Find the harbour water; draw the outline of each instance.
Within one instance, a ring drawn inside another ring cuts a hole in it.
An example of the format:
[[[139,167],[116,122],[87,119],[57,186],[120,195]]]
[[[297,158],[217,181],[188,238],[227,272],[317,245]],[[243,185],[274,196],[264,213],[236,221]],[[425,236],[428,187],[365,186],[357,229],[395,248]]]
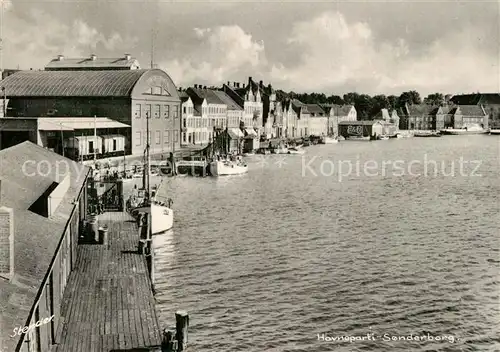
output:
[[[492,135],[442,137],[438,139],[399,139],[375,142],[354,142],[308,147],[306,155],[265,156],[266,166],[258,156],[248,158],[250,171],[247,175],[222,178],[176,178],[166,180],[176,213],[174,229],[165,239],[157,257],[157,295],[161,326],[172,326],[171,311],[185,308],[191,315],[189,347],[197,351],[472,351],[500,351],[500,301],[499,172],[500,140]],[[321,336],[366,336],[373,333],[371,340],[348,342],[322,340]],[[342,161],[346,165],[360,163],[361,170],[339,178],[338,164]],[[427,341],[386,340],[411,335],[427,335]],[[372,167],[366,173],[362,166],[370,159]],[[403,172],[390,167],[398,160]],[[437,174],[433,171],[432,160],[437,162]],[[424,162],[429,164],[426,176]]]

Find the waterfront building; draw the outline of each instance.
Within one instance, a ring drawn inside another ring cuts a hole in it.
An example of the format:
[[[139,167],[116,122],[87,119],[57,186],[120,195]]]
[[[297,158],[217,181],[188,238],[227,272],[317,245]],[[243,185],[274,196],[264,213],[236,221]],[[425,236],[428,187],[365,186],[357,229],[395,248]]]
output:
[[[208,126],[209,126],[208,114],[205,113],[204,106],[206,106],[206,101],[203,100],[202,104],[199,104],[196,109],[191,98],[186,92],[183,91],[178,93],[182,103],[181,108],[182,121],[181,134],[181,144],[182,146],[207,144],[209,140]]]
[[[384,127],[382,122],[378,120],[368,120],[364,121],[342,121],[338,123],[339,129],[339,135],[340,135],[346,138],[353,137],[372,137],[379,136],[384,134]]]
[[[327,116],[328,124],[328,135],[338,135],[338,123],[345,121],[357,121],[357,112],[354,106],[352,105],[325,104],[324,104],[320,104],[321,108],[325,111],[325,115]]]
[[[307,108],[307,105],[303,103],[297,99],[292,99],[291,104],[291,108],[295,111],[296,115],[295,125],[297,133],[297,137],[308,137],[310,134],[309,122],[310,120],[310,114]]]
[[[384,108],[372,118],[375,120],[381,120],[384,127],[383,134],[392,136],[392,135],[396,134],[397,130],[399,130],[399,117],[396,111]]]
[[[67,58],[63,55],[59,55],[45,66],[45,71],[55,71],[68,70],[72,71],[79,70],[135,70],[140,69],[140,65],[137,59],[133,58],[130,54],[125,54],[124,56],[115,58],[101,58],[94,54],[93,54],[86,58]]]
[[[322,136],[328,134],[328,118],[324,110],[317,104],[307,104],[307,109],[310,115],[309,122],[309,130],[311,135],[316,136]]]
[[[69,276],[76,263],[76,251],[81,225],[86,216],[87,202],[87,182],[91,169],[30,142],[23,142],[0,152],[0,302],[0,350],[12,352],[47,352],[52,351],[60,341],[59,333],[64,322],[61,312],[61,303]]]
[[[475,126],[479,125],[486,129],[489,127],[489,116],[482,105],[459,105],[448,109],[446,121],[443,128],[463,128]]]
[[[234,100],[239,106],[243,108],[243,120],[241,126],[244,130],[245,134],[248,138],[259,139],[263,124],[263,104],[260,91],[254,81],[253,83],[252,77],[249,77],[247,86],[238,82],[224,84],[222,90]]]
[[[442,115],[436,113],[438,112],[437,107],[424,104],[407,104],[399,109],[398,116],[400,116],[400,123],[399,128],[402,130],[436,130],[436,120],[436,115]]]
[[[202,144],[208,143],[213,140],[215,134],[213,133],[223,131],[227,126],[227,106],[214,92],[214,90],[196,84],[192,87],[188,88],[186,92],[193,102],[195,110],[195,117],[197,115],[202,124],[201,126],[205,129],[198,138]]]
[[[158,69],[145,70],[135,69],[133,70],[93,70],[23,71],[15,73],[2,81],[6,96],[9,100],[6,116],[19,119],[36,118],[44,127],[26,131],[26,123],[20,121],[17,127],[9,123],[8,130],[3,128],[0,135],[0,149],[26,139],[61,153],[64,149],[65,142],[69,137],[94,135],[94,127],[91,121],[95,116],[97,121],[96,127],[98,135],[118,134],[125,136],[124,155],[143,155],[147,140],[147,124],[149,123],[149,138],[152,154],[166,153],[180,148],[180,102],[175,85],[167,73]],[[89,137],[87,150],[95,150],[102,157],[102,147]]]
[[[297,128],[297,124],[298,116],[296,110],[293,108],[291,99],[287,99],[282,103],[283,109],[283,118],[285,129],[285,136],[288,138],[295,138],[299,137],[298,129]]]
[[[450,102],[456,105],[462,106],[463,105],[471,105],[482,106],[484,110],[488,116],[488,126],[495,130],[500,128],[500,93],[477,93],[475,94],[470,94],[456,95],[450,98]]]

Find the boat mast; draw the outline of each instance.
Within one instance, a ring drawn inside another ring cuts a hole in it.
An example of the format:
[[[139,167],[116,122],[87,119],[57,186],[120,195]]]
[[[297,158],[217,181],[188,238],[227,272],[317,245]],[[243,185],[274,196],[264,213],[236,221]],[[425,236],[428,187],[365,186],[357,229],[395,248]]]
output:
[[[148,202],[151,198],[150,179],[150,142],[149,121],[149,114],[150,113],[146,112],[146,166],[145,164],[146,170],[145,184],[144,186],[145,190],[147,193],[147,200]]]
[[[94,115],[94,141],[95,145],[93,149],[94,155],[94,170],[96,170],[96,155],[97,141],[97,137],[96,120],[96,115]]]

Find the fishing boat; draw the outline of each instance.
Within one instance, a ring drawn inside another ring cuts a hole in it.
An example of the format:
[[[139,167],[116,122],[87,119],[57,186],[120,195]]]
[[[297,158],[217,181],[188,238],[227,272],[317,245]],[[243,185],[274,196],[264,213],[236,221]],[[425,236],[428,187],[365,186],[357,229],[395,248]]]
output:
[[[346,137],[346,140],[357,141],[370,141],[370,136],[357,136],[351,135]]]
[[[441,133],[438,131],[415,131],[414,133],[414,137],[441,137]]]
[[[301,155],[305,153],[305,150],[299,147],[292,147],[288,148],[288,154],[297,154]]]
[[[171,208],[172,200],[168,198],[164,202],[159,200],[158,194],[160,187],[160,185],[153,190],[151,186],[150,179],[153,175],[152,175],[150,155],[149,124],[149,117],[146,112],[147,132],[147,140],[145,152],[145,161],[143,169],[143,186],[135,199],[131,204],[130,210],[133,215],[137,216],[142,213],[146,214],[150,214],[151,223],[150,230],[152,235],[158,235],[173,228],[173,218],[174,214]]]
[[[241,161],[224,159],[225,160],[215,160],[210,163],[210,174],[215,177],[219,176],[223,176],[243,174],[248,172],[248,168],[247,164],[246,164]]]
[[[462,135],[483,134],[488,132],[482,127],[478,125],[470,125],[472,126],[467,126],[463,128],[459,129],[449,128],[440,130],[441,134],[452,135]]]

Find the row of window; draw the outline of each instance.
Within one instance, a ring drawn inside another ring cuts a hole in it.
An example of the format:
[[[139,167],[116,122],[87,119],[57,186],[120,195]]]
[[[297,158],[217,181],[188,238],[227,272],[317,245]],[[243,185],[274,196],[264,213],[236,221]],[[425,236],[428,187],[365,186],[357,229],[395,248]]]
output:
[[[142,131],[136,131],[135,136],[135,145],[138,146],[145,145],[147,142],[147,138],[149,138],[150,144],[155,144],[159,145],[162,144],[162,131],[157,130],[154,134],[154,140],[151,139],[152,135],[151,134],[152,131],[149,131],[149,136],[148,136],[146,131],[140,132]],[[176,143],[178,142],[178,130],[172,131],[166,129],[163,133],[163,144],[167,145],[172,141],[171,137],[173,134],[173,142]]]
[[[164,105],[156,104],[154,105],[150,104],[135,104],[134,117],[138,119],[143,117],[160,118],[168,118],[173,117],[174,119],[178,117],[178,106],[176,105],[171,107],[170,105]]]
[[[255,106],[246,106],[245,109],[245,114],[252,114],[256,111],[259,111],[259,113],[261,109]]]
[[[212,133],[206,132],[194,132],[192,133],[183,133],[182,136],[182,142],[184,143],[195,144],[206,143],[211,140],[212,136]]]

